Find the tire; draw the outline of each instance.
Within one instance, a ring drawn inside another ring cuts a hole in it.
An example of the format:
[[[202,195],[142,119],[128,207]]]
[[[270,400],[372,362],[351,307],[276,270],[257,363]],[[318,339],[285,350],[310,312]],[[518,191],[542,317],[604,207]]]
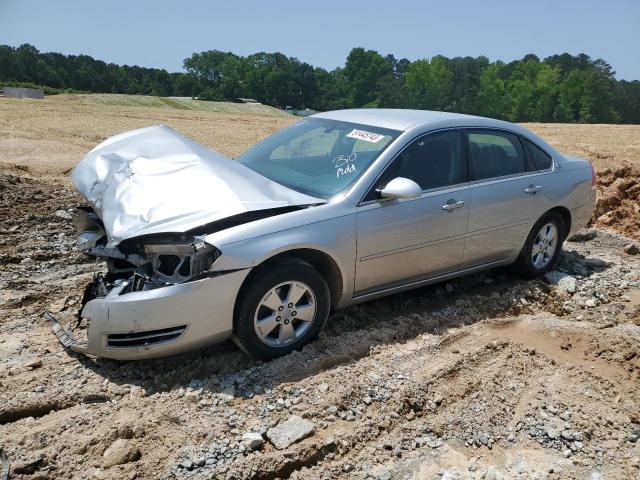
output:
[[[330,293],[326,282],[316,269],[305,262],[295,261],[283,262],[258,272],[243,289],[236,310],[234,321],[234,340],[242,350],[256,359],[269,360],[289,353],[300,348],[315,339],[326,323],[330,308]],[[294,297],[291,303],[290,293]]]
[[[528,236],[519,256],[510,269],[516,274],[524,278],[531,279],[538,277],[552,270],[561,250],[564,239],[564,222],[562,218],[559,214],[551,212],[544,215],[536,222]],[[549,242],[549,238],[553,233],[553,229],[555,229],[555,242]],[[546,238],[542,238],[542,233],[543,227],[547,233]]]

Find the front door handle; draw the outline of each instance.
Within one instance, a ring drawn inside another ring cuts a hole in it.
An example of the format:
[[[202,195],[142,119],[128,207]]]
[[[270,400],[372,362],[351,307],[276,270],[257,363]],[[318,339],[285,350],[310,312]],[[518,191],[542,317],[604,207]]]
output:
[[[528,194],[535,194],[539,191],[542,190],[542,186],[539,185],[529,184],[525,190],[525,192]]]
[[[449,199],[446,204],[442,206],[442,209],[446,211],[452,211],[459,208],[463,207],[465,203],[464,201],[457,201],[457,202],[453,199]]]

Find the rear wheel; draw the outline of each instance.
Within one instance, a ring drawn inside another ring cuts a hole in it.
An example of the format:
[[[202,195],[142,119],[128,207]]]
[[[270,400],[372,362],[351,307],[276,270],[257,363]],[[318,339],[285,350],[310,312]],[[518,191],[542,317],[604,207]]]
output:
[[[303,262],[290,263],[286,261],[260,273],[252,279],[243,292],[237,308],[234,326],[234,339],[244,351],[253,357],[265,360],[272,359],[298,349],[315,338],[326,323],[330,307],[330,296],[328,286],[320,274],[311,266]]]
[[[526,278],[535,278],[551,270],[553,267],[560,253],[563,241],[564,223],[562,217],[556,213],[547,213],[541,218],[536,223],[529,234],[521,252],[512,269],[515,273]]]

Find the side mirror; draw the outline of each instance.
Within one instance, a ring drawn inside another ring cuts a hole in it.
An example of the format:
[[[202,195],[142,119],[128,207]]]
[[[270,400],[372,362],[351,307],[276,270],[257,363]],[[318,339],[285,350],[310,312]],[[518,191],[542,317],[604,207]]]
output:
[[[378,191],[382,198],[394,199],[403,198],[416,198],[422,195],[422,190],[418,184],[412,180],[402,177],[397,177],[389,182],[386,186]]]

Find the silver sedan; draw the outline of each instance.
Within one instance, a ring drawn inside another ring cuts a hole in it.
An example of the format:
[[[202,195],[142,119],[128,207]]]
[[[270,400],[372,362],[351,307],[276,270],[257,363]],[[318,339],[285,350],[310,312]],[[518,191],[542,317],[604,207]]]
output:
[[[113,136],[92,150],[73,171],[74,184],[90,203],[75,215],[79,249],[88,254],[105,258],[108,269],[87,287],[76,327],[72,332],[47,313],[61,342],[74,351],[118,359],[137,359],[168,355],[231,338],[250,355],[267,360],[298,349],[318,336],[331,312],[367,300],[486,269],[508,265],[524,277],[533,278],[552,269],[565,239],[590,220],[595,200],[595,173],[588,161],[563,155],[525,128],[506,122],[460,114],[407,110],[364,109],[329,112],[307,117],[264,140],[233,161],[161,125]]]

